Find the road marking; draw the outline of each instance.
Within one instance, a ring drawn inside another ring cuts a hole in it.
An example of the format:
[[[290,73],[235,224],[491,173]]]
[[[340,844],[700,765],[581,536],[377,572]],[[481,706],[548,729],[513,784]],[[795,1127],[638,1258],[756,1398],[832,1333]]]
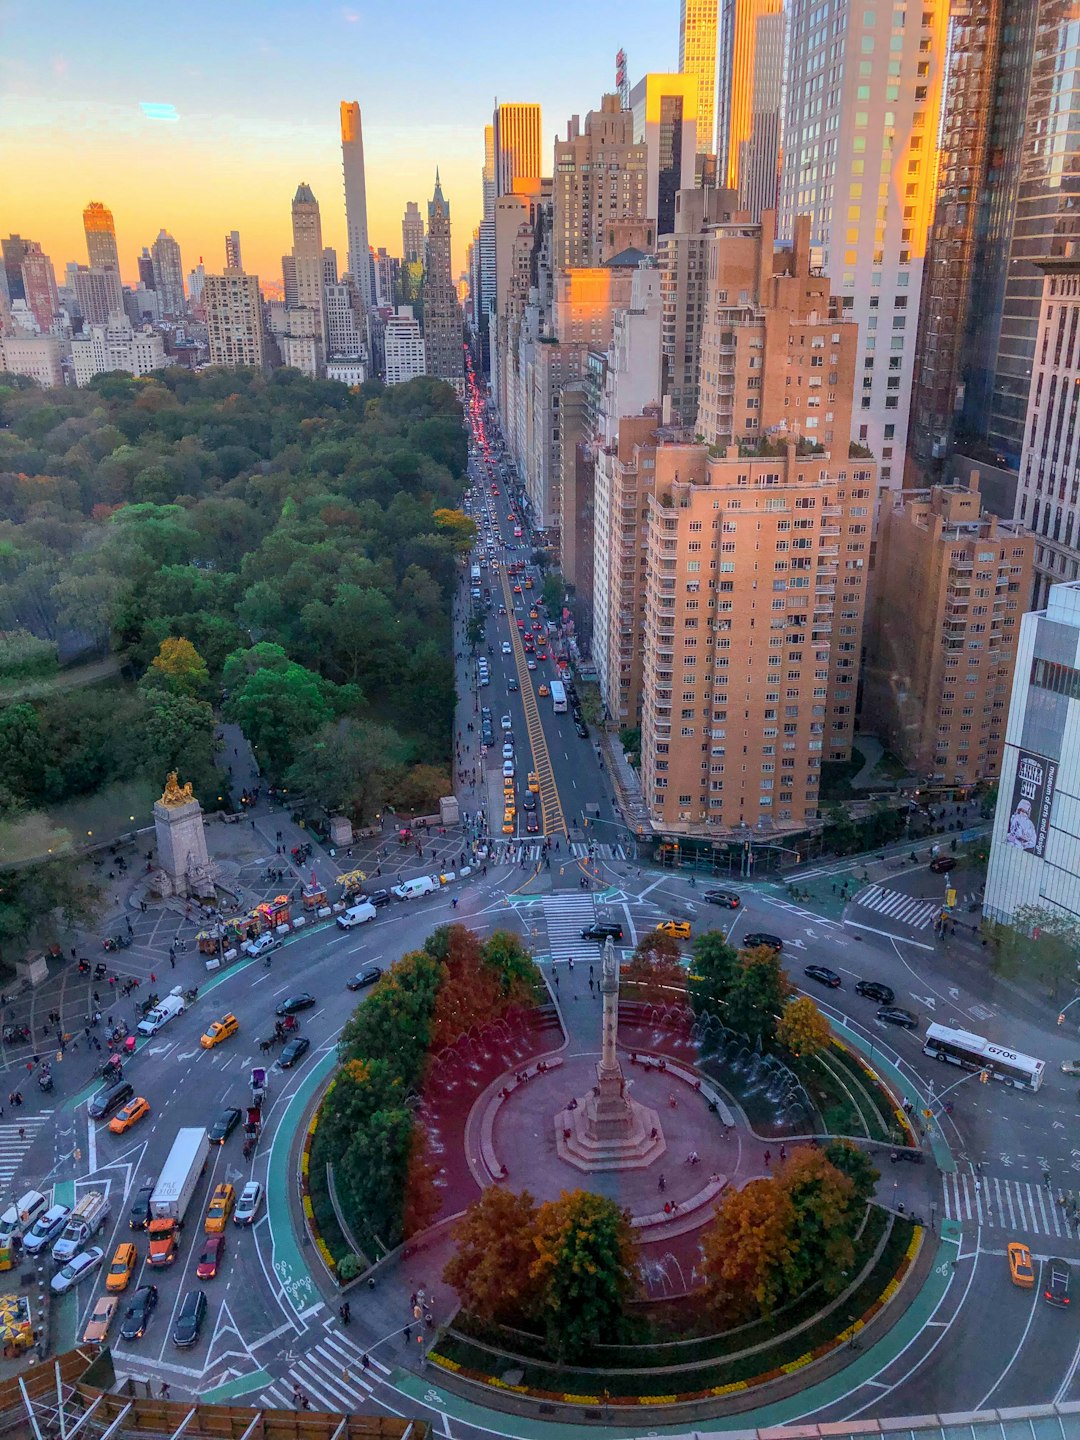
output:
[[[305,1322],[324,1308],[325,1308],[324,1302],[320,1301],[303,1312],[299,1314],[298,1318],[301,1322]]]
[[[845,918],[843,924],[850,927],[878,935],[896,942],[912,945],[927,951],[934,952],[935,946],[907,937],[898,935],[855,922]]]
[[[279,1337],[283,1334],[290,1331],[297,1333],[295,1325],[291,1322],[286,1322],[275,1329],[249,1344],[249,1349],[253,1351]]]

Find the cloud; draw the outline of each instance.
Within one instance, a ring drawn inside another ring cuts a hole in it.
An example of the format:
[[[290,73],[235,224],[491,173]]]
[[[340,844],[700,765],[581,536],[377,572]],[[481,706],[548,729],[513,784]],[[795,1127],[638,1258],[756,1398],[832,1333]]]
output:
[[[178,121],[179,115],[174,105],[161,102],[140,102],[140,107],[145,117],[152,120],[158,120],[171,122]]]

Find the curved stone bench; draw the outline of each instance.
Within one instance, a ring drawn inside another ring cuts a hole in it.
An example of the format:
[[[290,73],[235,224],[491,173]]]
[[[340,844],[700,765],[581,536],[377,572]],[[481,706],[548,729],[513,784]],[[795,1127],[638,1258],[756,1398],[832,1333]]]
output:
[[[513,1078],[509,1084],[504,1079],[487,1104],[481,1121],[480,1134],[480,1157],[485,1168],[494,1181],[502,1178],[502,1167],[496,1157],[493,1141],[493,1132],[495,1116],[507,1097],[501,1092],[505,1089],[509,1094],[519,1087],[519,1082]],[[539,1075],[544,1075],[560,1068],[563,1062],[559,1055],[528,1065],[518,1072],[526,1077],[525,1083]]]
[[[642,1051],[632,1051],[630,1063],[646,1070],[654,1070],[681,1082],[698,1092],[714,1107],[725,1126],[734,1127],[736,1122],[733,1112],[720,1095],[709,1083],[700,1076],[664,1056],[662,1068],[658,1059]]]
[[[714,1202],[728,1186],[728,1176],[717,1175],[710,1178],[705,1186],[684,1202],[673,1203],[673,1208],[666,1212],[662,1208],[657,1211],[632,1217],[630,1223],[633,1230],[641,1232],[637,1237],[644,1242],[654,1237],[647,1232],[654,1231],[672,1234],[672,1227]],[[682,1225],[683,1229],[697,1228],[700,1222],[696,1219],[689,1225]]]

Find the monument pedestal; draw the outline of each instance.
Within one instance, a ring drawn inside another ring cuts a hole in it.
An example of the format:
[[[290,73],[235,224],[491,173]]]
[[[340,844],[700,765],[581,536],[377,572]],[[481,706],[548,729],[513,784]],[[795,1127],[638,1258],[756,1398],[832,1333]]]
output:
[[[180,787],[175,772],[170,772],[163,797],[154,806],[155,827],[159,865],[155,878],[155,888],[166,898],[171,896],[216,901],[216,869],[208,857],[201,806],[192,793],[190,784]]]

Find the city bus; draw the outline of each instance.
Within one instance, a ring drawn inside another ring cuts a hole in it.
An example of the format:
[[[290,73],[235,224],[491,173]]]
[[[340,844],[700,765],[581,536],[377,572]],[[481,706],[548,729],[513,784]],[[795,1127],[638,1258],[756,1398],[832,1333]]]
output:
[[[974,1033],[935,1024],[928,1026],[923,1048],[925,1054],[968,1070],[986,1070],[992,1078],[1017,1088],[1036,1092],[1044,1079],[1045,1062],[994,1043]]]
[[[553,704],[553,709],[556,714],[567,713],[567,699],[565,687],[562,681],[552,680],[549,685]]]

